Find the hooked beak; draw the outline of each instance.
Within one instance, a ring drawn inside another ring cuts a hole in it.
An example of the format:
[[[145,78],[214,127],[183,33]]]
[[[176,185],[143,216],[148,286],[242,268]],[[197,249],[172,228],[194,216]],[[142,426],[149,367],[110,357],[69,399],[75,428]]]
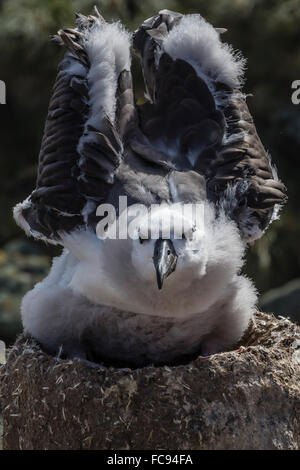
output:
[[[164,279],[168,277],[171,273],[175,271],[178,257],[172,242],[171,240],[158,239],[155,244],[153,260],[156,271],[158,288],[161,290],[163,285]]]

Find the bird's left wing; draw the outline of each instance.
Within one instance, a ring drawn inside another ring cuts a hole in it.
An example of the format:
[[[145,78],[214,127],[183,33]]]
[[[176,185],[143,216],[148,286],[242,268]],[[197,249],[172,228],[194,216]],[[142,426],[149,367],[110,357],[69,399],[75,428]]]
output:
[[[15,207],[14,216],[17,222],[28,234],[51,243],[59,243],[61,233],[70,231],[81,226],[88,226],[97,206],[106,199],[108,193],[115,180],[115,173],[121,161],[123,149],[122,140],[119,130],[119,116],[125,122],[134,110],[130,70],[130,36],[119,23],[106,23],[96,9],[96,16],[76,15],[77,28],[60,30],[53,40],[66,48],[67,52],[60,65],[49,107],[39,158],[38,176],[35,189],[27,199]]]
[[[231,46],[221,41],[220,35],[226,30],[215,28],[204,20],[200,15],[183,15],[163,9],[159,14],[145,21],[134,35],[134,48],[140,57],[147,89],[148,103],[140,107],[141,129],[148,140],[148,144],[133,141],[134,148],[141,156],[159,163],[163,161],[183,174],[199,174],[204,177],[208,200],[214,204],[218,212],[225,212],[227,216],[235,221],[244,240],[249,241],[259,238],[272,220],[276,217],[279,207],[286,200],[285,187],[278,179],[276,172],[258,136],[242,90],[244,66],[245,62],[239,53],[234,52]],[[184,184],[188,194],[189,177]]]

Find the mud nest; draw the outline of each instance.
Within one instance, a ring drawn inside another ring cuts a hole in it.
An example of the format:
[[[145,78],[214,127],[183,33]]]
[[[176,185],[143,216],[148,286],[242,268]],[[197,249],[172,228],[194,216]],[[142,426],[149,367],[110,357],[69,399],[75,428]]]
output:
[[[106,367],[94,368],[79,360],[63,360],[47,355],[33,339],[21,336],[9,352],[7,364],[0,369],[1,396],[4,428],[3,449],[72,449],[149,450],[238,449],[300,449],[300,328],[286,319],[258,312],[236,350],[215,355],[205,359],[198,357],[190,362],[172,367],[165,366],[157,367],[149,366],[135,370]]]

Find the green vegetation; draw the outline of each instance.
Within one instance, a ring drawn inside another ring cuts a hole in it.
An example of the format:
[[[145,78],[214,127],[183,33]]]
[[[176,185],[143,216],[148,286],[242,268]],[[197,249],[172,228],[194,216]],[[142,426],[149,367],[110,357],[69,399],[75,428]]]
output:
[[[299,172],[300,107],[291,103],[291,83],[300,77],[300,0],[219,0],[215,1],[199,0],[104,0],[100,2],[85,0],[50,0],[46,2],[35,0],[0,0],[0,79],[7,83],[7,105],[0,106],[1,136],[0,156],[1,168],[0,174],[2,191],[0,206],[0,257],[7,259],[7,242],[24,236],[12,219],[11,212],[13,205],[29,194],[34,186],[38,153],[51,90],[56,74],[56,68],[62,53],[56,46],[50,43],[49,36],[62,26],[72,26],[74,22],[73,12],[91,13],[94,2],[98,4],[99,10],[108,19],[120,19],[132,31],[142,21],[164,7],[184,13],[200,13],[216,26],[228,28],[228,32],[222,38],[241,50],[248,59],[247,81],[245,91],[254,95],[248,101],[262,139],[277,165],[280,176],[288,187],[289,201],[280,221],[275,223],[265,236],[249,250],[247,272],[254,279],[259,290],[263,292],[299,276],[300,252],[298,242],[300,235],[300,221],[298,217],[298,202],[300,198]],[[7,287],[6,276],[13,285],[23,275],[16,259],[9,258],[10,268],[0,263],[0,336],[3,332],[1,320],[10,313],[13,320],[17,308],[14,291]],[[144,94],[141,74],[135,60],[137,98],[141,99]],[[30,274],[31,278],[22,284],[19,295],[36,279]],[[41,245],[40,250],[47,255],[56,252]],[[6,299],[4,308],[2,298]]]

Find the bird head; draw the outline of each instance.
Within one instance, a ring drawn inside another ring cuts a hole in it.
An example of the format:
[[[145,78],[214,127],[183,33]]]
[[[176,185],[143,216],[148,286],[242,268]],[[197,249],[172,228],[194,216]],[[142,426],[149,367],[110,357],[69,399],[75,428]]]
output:
[[[196,219],[192,213],[185,213],[182,205],[175,204],[173,205],[161,205],[155,208],[147,209],[142,210],[136,218],[130,228],[132,239],[132,246],[131,255],[132,263],[140,278],[146,281],[151,281],[156,282],[159,290],[163,288],[164,284],[175,284],[179,279],[184,282],[184,278],[188,271],[197,277],[201,277],[205,274],[207,257],[205,247],[203,226]]]

